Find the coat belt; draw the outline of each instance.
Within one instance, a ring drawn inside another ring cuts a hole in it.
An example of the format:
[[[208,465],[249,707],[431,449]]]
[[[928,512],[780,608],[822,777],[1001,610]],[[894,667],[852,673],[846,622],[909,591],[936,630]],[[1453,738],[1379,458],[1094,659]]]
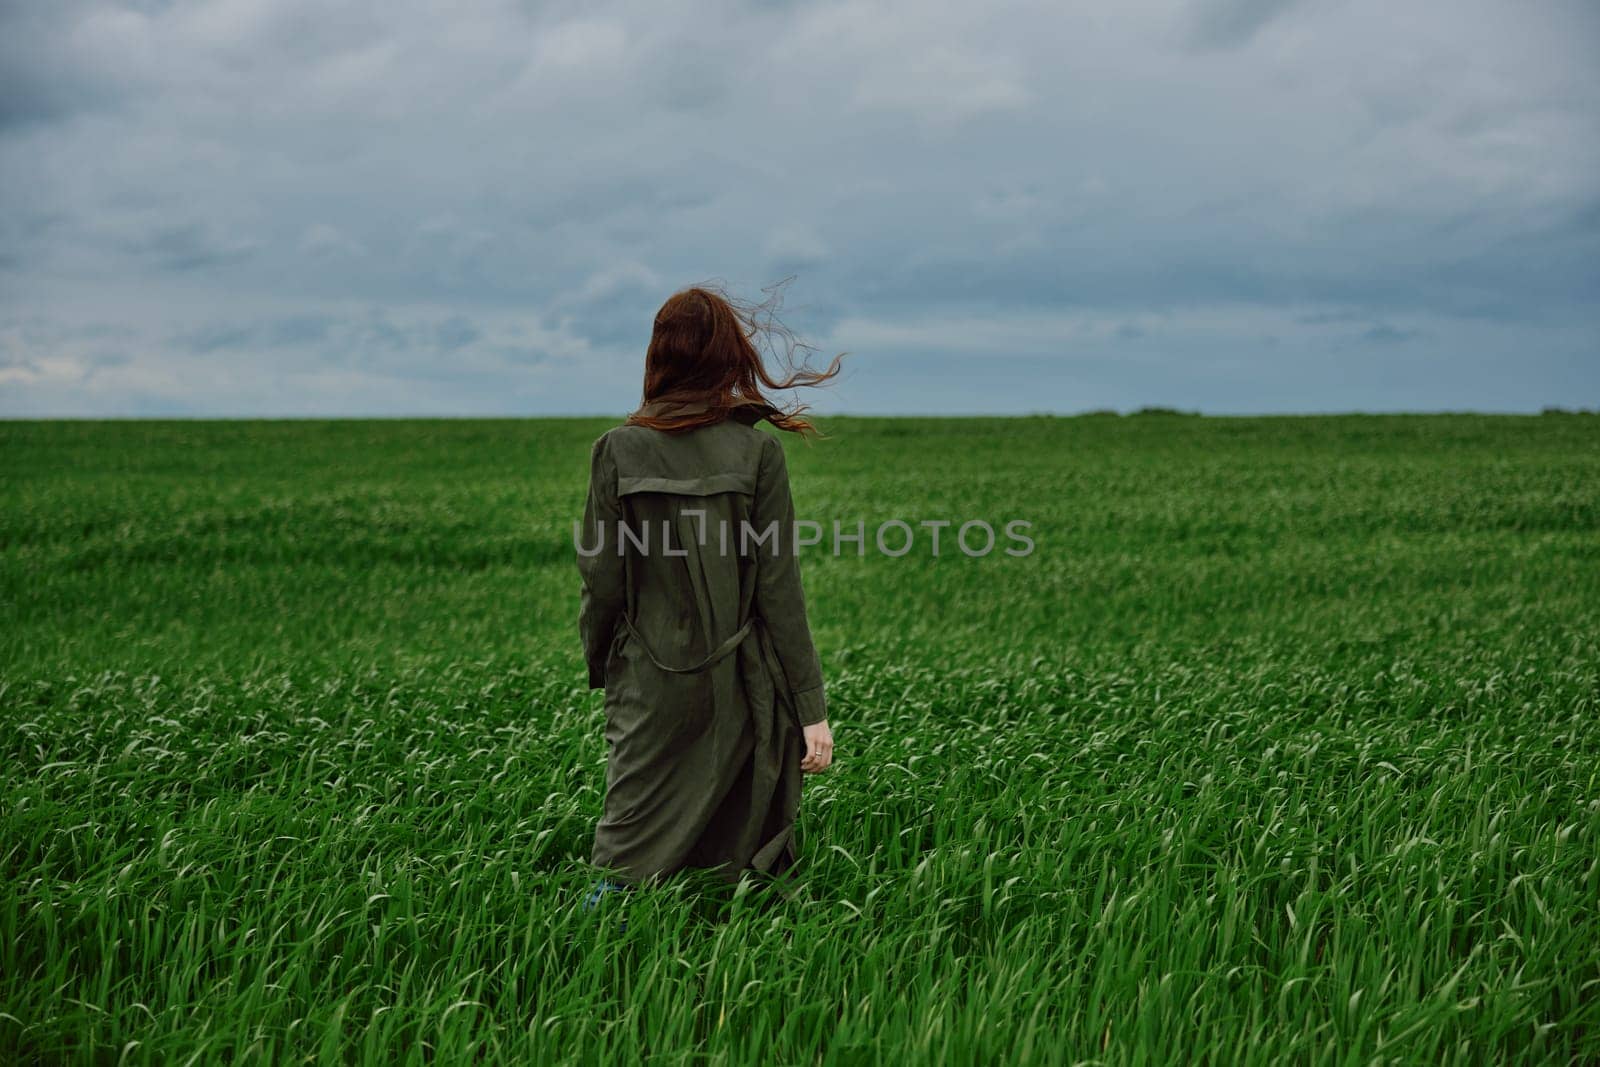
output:
[[[638,643],[652,663],[659,669],[669,673],[682,674],[697,673],[715,664],[734,651],[749,634],[754,626],[755,616],[750,618],[736,631],[714,649],[699,663],[689,667],[676,667],[665,664],[659,659],[627,614],[623,613],[620,618],[623,626]]]

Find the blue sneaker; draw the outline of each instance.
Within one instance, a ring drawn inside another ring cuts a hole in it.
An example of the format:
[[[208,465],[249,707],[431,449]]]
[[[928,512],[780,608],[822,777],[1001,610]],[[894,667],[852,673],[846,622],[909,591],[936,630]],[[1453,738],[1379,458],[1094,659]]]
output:
[[[594,887],[585,899],[582,906],[583,911],[590,912],[596,908],[607,893],[614,892],[618,893],[625,892],[629,887],[606,878],[601,878],[596,883]],[[620,919],[619,930],[625,930],[627,921],[626,914]]]

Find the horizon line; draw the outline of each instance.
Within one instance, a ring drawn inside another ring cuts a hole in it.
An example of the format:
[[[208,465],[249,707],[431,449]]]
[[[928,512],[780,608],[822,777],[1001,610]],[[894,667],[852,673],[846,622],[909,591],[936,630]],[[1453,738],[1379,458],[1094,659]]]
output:
[[[843,419],[994,419],[1174,417],[1243,419],[1252,418],[1433,417],[1465,416],[1519,418],[1600,415],[1600,408],[1548,406],[1538,410],[1504,410],[1461,408],[1433,409],[1356,409],[1285,411],[1209,411],[1150,405],[1125,411],[1105,408],[1067,412],[1046,410],[1023,412],[854,412],[830,414],[807,413],[819,421]],[[395,414],[190,414],[186,413],[102,415],[64,414],[25,415],[0,413],[0,422],[244,422],[471,421],[588,421],[626,418],[628,413],[492,414],[447,414],[419,412]]]

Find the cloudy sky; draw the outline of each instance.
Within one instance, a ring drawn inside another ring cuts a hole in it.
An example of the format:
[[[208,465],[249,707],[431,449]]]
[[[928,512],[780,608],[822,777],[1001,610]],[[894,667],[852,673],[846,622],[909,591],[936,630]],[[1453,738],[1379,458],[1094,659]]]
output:
[[[626,412],[636,401],[651,314],[676,287],[714,278],[751,297],[787,276],[784,319],[825,355],[847,350],[848,377],[812,401],[821,412],[1065,412],[1159,404],[1223,413],[1600,407],[1600,6],[1589,0],[1277,0],[835,3],[225,0],[18,0],[0,8],[0,415],[488,415]]]

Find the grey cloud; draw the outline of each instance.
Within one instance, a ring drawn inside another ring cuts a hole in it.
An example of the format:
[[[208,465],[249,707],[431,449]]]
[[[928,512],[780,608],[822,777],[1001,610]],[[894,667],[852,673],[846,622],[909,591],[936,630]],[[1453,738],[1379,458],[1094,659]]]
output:
[[[150,265],[171,271],[188,271],[234,263],[248,258],[258,250],[260,244],[251,240],[222,236],[207,224],[194,222],[176,222],[156,227],[122,242],[123,250]]]
[[[434,340],[438,347],[445,351],[452,351],[463,347],[479,339],[482,335],[481,331],[469,320],[463,316],[455,315],[437,324],[433,332]]]
[[[0,130],[58,121],[79,112],[111,102],[113,87],[90,67],[80,64],[70,42],[74,11],[71,4],[8,4],[0,9]]]
[[[496,345],[493,350],[497,356],[511,363],[523,365],[537,365],[545,362],[548,357],[544,352],[532,347],[520,345]]]
[[[663,70],[659,81],[660,99],[671,109],[684,111],[706,109],[723,101],[731,91],[726,67],[714,57],[707,56],[695,61],[680,62]]]
[[[29,353],[30,349],[26,348],[0,333],[0,369],[11,368],[33,368],[35,364]]]
[[[265,331],[265,337],[268,343],[279,346],[303,345],[320,342],[327,339],[335,323],[331,317],[323,315],[297,315],[274,320]]]
[[[713,205],[716,198],[694,185],[701,179],[667,173],[649,174],[650,161],[644,160],[635,166],[646,173],[601,173],[589,175],[572,186],[553,190],[523,216],[525,221],[544,230],[592,225],[609,225],[621,220],[625,223],[636,218],[656,219]]]
[[[194,352],[204,354],[247,347],[259,336],[256,328],[244,325],[209,325],[197,331],[174,338],[176,343]]]
[[[259,322],[208,324],[197,329],[180,333],[171,338],[173,343],[189,351],[201,354],[250,348],[281,348],[315,344],[327,340],[338,324],[336,319],[323,315],[293,315]]]
[[[1294,320],[1303,325],[1319,326],[1324,325],[1340,325],[1354,323],[1361,323],[1367,321],[1366,316],[1355,310],[1344,309],[1336,311],[1322,311],[1297,315]]]
[[[257,353],[272,353],[277,360],[289,356],[301,364],[380,368],[408,374],[419,368],[432,377],[439,362],[480,349],[485,354],[522,364],[540,361],[545,356],[533,342],[509,340],[524,337],[528,331],[515,324],[494,330],[464,314],[397,315],[388,309],[376,307],[358,313],[285,315],[249,321],[213,321],[167,335],[167,345],[197,356],[226,355],[234,359]]]
[[[1265,26],[1299,4],[1302,0],[1198,0],[1190,6],[1189,39],[1191,46],[1201,50],[1227,50],[1245,45]]]
[[[1376,323],[1367,329],[1361,334],[1361,338],[1368,343],[1381,344],[1392,344],[1404,342],[1419,336],[1419,331],[1410,329],[1401,329],[1387,323]]]
[[[633,345],[641,351],[647,342],[653,316],[670,291],[693,281],[671,282],[643,263],[623,263],[592,275],[575,288],[551,301],[556,315],[578,334],[599,346]]]
[[[337,228],[325,223],[314,223],[302,233],[299,243],[300,251],[317,258],[341,257],[361,257],[368,254],[366,248]]]
[[[62,82],[37,69],[37,62],[15,55],[0,56],[0,128],[15,127],[58,120],[104,99],[104,95],[85,82]],[[0,33],[7,32],[1,26]]]
[[[128,366],[133,362],[133,357],[126,352],[108,351],[93,353],[84,360],[83,380],[87,381],[95,377],[100,371]]]
[[[791,224],[780,227],[769,235],[764,246],[764,252],[776,270],[785,271],[801,267],[810,267],[825,261],[829,254],[829,247],[815,230],[808,226]]]

